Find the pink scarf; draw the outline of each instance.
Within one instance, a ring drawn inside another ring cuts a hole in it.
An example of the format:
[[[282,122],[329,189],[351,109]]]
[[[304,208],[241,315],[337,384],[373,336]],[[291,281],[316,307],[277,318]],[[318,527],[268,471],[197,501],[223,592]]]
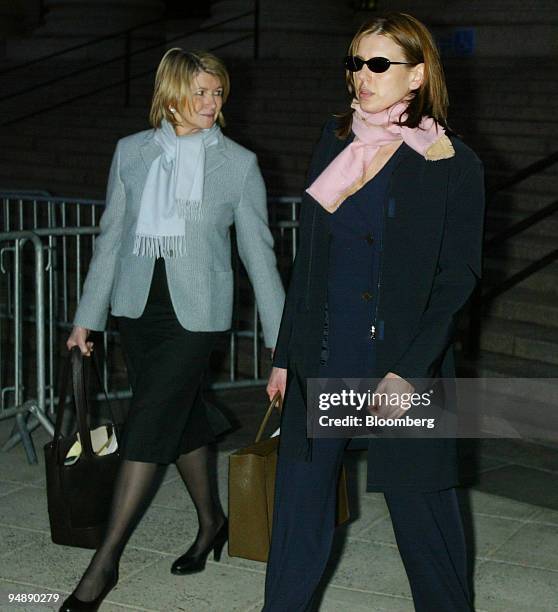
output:
[[[362,110],[356,101],[351,105],[355,109],[352,121],[352,130],[356,137],[325,169],[306,191],[329,212],[333,213],[341,204],[346,199],[374,177],[387,162],[399,146],[403,142],[429,160],[434,161],[451,157],[455,154],[451,142],[442,128],[438,127],[432,118],[423,117],[418,128],[401,127],[396,123],[408,105],[400,102],[385,110],[377,113],[369,113]]]

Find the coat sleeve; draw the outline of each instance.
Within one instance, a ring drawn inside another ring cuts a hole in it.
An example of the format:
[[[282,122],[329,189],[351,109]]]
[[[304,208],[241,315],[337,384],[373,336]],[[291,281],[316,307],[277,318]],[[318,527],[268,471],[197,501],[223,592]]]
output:
[[[288,348],[296,314],[297,302],[305,294],[304,279],[304,270],[308,270],[308,262],[304,263],[304,259],[307,257],[303,242],[311,239],[310,234],[312,219],[312,212],[317,204],[308,197],[303,197],[300,210],[299,227],[299,247],[293,266],[277,343],[272,364],[276,367],[287,368],[288,356]],[[322,159],[324,152],[328,150],[334,137],[334,130],[337,124],[336,120],[330,119],[322,129],[320,140],[315,148],[309,168],[306,182],[309,186],[319,173]]]
[[[273,367],[287,368],[288,358],[288,346],[290,341],[296,313],[296,307],[299,298],[302,294],[303,272],[303,252],[299,249],[294,262],[286,298],[277,341],[273,358]],[[299,235],[302,237],[306,232],[304,231],[307,225],[308,209],[304,205],[304,199],[301,208],[299,226]]]
[[[244,181],[240,200],[235,209],[234,220],[239,255],[245,267],[255,293],[266,346],[270,348],[275,348],[285,296],[277,265],[273,247],[274,242],[268,224],[267,203],[265,185],[258,166],[255,154],[250,162]]]
[[[482,246],[484,215],[484,184],[482,163],[475,157],[462,172],[461,178],[456,180],[456,186],[449,197],[443,237],[436,273],[427,307],[422,315],[415,335],[405,352],[390,370],[406,379],[430,379],[436,375],[447,350],[454,340],[458,314],[472,293],[481,275]]]
[[[100,221],[100,233],[96,239],[94,252],[84,284],[81,296],[74,319],[74,324],[88,329],[101,331],[105,328],[108,315],[111,293],[115,276],[115,271],[121,239],[125,208],[125,189],[120,176],[120,142],[115,149],[110,169],[107,190],[105,210]]]

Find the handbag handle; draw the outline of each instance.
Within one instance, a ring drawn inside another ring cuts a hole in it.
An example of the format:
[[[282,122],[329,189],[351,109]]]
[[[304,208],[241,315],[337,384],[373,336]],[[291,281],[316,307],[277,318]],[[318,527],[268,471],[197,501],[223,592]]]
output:
[[[82,447],[85,455],[91,457],[94,455],[87,421],[88,407],[86,385],[84,374],[84,365],[82,353],[79,347],[72,347],[70,358],[72,366],[72,384],[75,401],[78,429],[80,434]]]
[[[281,413],[282,405],[282,399],[281,395],[279,391],[277,391],[270,403],[259,428],[255,439],[255,443],[259,442],[262,436],[269,419],[274,409],[277,409],[279,413]]]
[[[87,421],[88,409],[87,395],[86,391],[88,382],[84,375],[84,359],[79,347],[73,346],[65,360],[62,372],[56,422],[53,441],[56,448],[62,438],[62,428],[63,416],[66,408],[68,371],[71,364],[72,385],[75,402],[77,422],[84,454],[90,457],[94,455]],[[96,373],[108,403],[114,429],[118,438],[118,430],[114,414],[101,378],[98,364],[93,355],[92,358]]]

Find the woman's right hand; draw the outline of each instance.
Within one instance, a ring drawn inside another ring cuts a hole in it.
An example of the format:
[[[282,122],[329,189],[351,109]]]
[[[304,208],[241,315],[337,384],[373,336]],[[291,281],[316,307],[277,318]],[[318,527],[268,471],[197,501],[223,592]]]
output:
[[[93,342],[86,340],[91,330],[78,326],[74,326],[72,331],[66,343],[68,350],[71,350],[74,346],[78,346],[84,356],[90,356],[93,349]]]
[[[283,368],[273,367],[271,372],[267,386],[266,391],[271,402],[277,391],[279,391],[282,399],[284,399],[286,386],[287,376],[287,369]]]

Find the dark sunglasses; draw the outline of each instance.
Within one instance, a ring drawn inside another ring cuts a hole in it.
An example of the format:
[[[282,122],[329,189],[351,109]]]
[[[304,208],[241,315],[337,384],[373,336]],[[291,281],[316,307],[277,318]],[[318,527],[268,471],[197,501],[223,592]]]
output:
[[[370,71],[377,73],[381,73],[385,72],[389,69],[390,65],[395,64],[399,65],[404,64],[410,64],[410,62],[398,62],[392,61],[384,57],[375,57],[365,60],[357,56],[347,56],[344,60],[344,65],[347,70],[351,72],[357,72],[361,70],[365,64],[366,64]]]

